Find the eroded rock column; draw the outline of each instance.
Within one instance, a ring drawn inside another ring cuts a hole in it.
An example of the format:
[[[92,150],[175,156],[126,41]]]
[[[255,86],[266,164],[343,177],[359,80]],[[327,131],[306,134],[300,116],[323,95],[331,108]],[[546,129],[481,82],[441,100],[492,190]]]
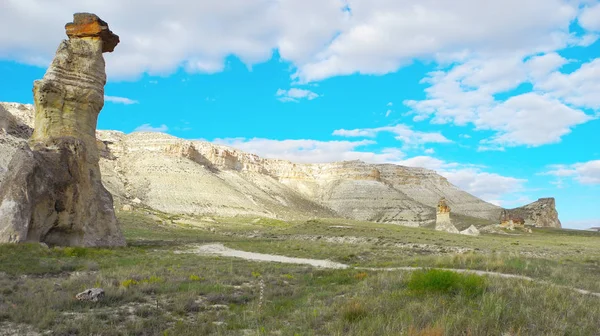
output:
[[[436,221],[435,229],[438,231],[443,231],[451,233],[459,233],[458,229],[452,224],[450,217],[450,208],[447,204],[446,198],[441,198],[437,206]]]
[[[53,61],[42,80],[35,81],[33,90],[35,109],[34,131],[29,142],[30,148],[24,148],[14,156],[9,166],[9,171],[0,188],[0,242],[41,241],[52,245],[85,246],[123,246],[125,242],[114,214],[112,197],[102,184],[95,135],[98,115],[104,104],[104,88],[106,77],[103,52],[112,52],[119,42],[119,37],[111,32],[106,23],[93,14],[79,13],[74,15],[74,21],[65,25],[68,38],[60,44]]]

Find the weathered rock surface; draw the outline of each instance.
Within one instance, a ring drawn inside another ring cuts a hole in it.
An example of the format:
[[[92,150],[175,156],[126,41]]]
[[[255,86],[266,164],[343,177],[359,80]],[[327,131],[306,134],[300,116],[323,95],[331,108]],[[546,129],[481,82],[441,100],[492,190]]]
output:
[[[541,198],[537,201],[519,208],[507,210],[503,213],[503,217],[509,221],[514,223],[514,226],[521,225],[519,226],[528,225],[539,227],[561,228],[561,223],[558,217],[558,213],[556,210],[554,198]]]
[[[108,24],[95,15],[88,13],[76,13],[74,16],[74,21],[70,23],[67,23],[65,27],[67,36],[72,39],[88,38],[98,40],[102,42],[102,52],[112,52],[120,41],[119,36],[110,31]]]
[[[461,232],[453,225],[450,216],[450,212],[451,210],[447,203],[446,198],[441,198],[438,203],[436,215],[435,230],[440,231],[444,231],[449,233],[453,233],[457,234]]]
[[[92,14],[75,14],[74,22],[67,25],[71,30],[70,39],[61,43],[54,59],[42,80],[34,81],[35,116],[29,146],[19,143],[21,147],[12,153],[10,162],[0,185],[0,242],[40,241],[53,245],[120,246],[125,244],[114,213],[112,196],[102,185],[98,151],[95,134],[98,115],[104,104],[104,87],[106,79],[103,51],[114,47],[116,37],[108,29],[105,23]],[[29,132],[23,119],[6,117],[6,139],[12,140],[25,137]],[[7,110],[4,103],[0,116]]]
[[[480,235],[480,231],[473,225],[470,226],[470,227],[462,231],[460,231],[460,234],[472,236],[478,236]]]
[[[99,288],[90,288],[92,289],[87,289],[84,291],[76,295],[76,299],[80,301],[84,301],[97,302],[102,299],[105,295],[105,291],[103,289]]]
[[[354,161],[319,164],[296,164],[282,160],[267,159],[232,148],[199,141],[189,141],[158,133],[139,133],[125,134],[115,131],[98,131],[96,144],[99,150],[103,183],[113,195],[120,208],[128,204],[138,207],[148,206],[169,213],[226,216],[246,215],[290,219],[299,219],[315,217],[341,217],[405,225],[435,225],[437,202],[444,197],[454,216],[462,215],[488,220],[487,224],[498,224],[503,209],[483,201],[459,189],[431,170],[387,164],[370,164]]]

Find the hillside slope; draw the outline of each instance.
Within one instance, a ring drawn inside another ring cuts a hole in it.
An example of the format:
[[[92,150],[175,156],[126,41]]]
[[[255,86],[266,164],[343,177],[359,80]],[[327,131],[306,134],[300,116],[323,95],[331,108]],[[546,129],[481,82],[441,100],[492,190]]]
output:
[[[169,213],[226,216],[244,215],[291,219],[319,217],[340,217],[413,226],[431,224],[435,219],[435,205],[444,196],[455,214],[498,222],[502,208],[486,202],[454,186],[443,177],[431,170],[387,164],[370,164],[359,161],[352,161],[318,164],[297,164],[282,160],[267,159],[232,148],[201,141],[190,141],[159,133],[138,133],[126,134],[115,131],[97,131],[98,144],[102,157],[100,164],[104,183],[119,205],[139,203]],[[12,103],[0,103],[0,133],[0,181],[15,148],[24,144],[31,131],[33,111],[32,106]]]

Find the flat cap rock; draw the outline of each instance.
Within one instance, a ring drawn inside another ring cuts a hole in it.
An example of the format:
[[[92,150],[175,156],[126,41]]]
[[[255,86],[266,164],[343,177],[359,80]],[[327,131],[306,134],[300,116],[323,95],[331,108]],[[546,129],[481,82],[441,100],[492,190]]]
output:
[[[71,39],[74,38],[100,38],[103,42],[102,52],[112,52],[120,41],[119,36],[113,33],[109,28],[107,23],[99,18],[97,15],[89,13],[75,13],[73,22],[67,23],[65,27],[67,36]]]

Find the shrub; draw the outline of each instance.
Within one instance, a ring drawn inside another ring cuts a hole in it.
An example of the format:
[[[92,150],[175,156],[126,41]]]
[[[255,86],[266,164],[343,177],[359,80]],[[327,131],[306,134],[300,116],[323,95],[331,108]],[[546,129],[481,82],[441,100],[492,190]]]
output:
[[[453,271],[439,270],[435,270],[414,271],[408,282],[408,288],[417,293],[430,293],[453,294],[460,294],[470,296],[476,296],[482,294],[485,290],[487,286],[486,279],[478,275],[468,274],[461,274]]]
[[[367,316],[367,310],[364,305],[357,301],[353,300],[345,304],[342,309],[342,315],[345,320],[349,322],[355,322]]]
[[[368,275],[366,272],[361,272],[354,275],[355,279],[360,280],[362,280],[369,276]]]
[[[63,250],[64,255],[68,257],[82,257],[86,255],[87,253],[87,249],[80,247],[65,247]]]
[[[151,277],[142,280],[141,282],[144,283],[152,284],[153,283],[159,283],[165,281],[161,278],[156,276],[149,276]]]
[[[190,275],[189,278],[190,281],[201,281],[205,279],[200,277],[201,276],[194,275]]]
[[[128,288],[130,287],[138,284],[138,281],[137,281],[133,279],[128,279],[124,281],[121,284],[123,287]]]

